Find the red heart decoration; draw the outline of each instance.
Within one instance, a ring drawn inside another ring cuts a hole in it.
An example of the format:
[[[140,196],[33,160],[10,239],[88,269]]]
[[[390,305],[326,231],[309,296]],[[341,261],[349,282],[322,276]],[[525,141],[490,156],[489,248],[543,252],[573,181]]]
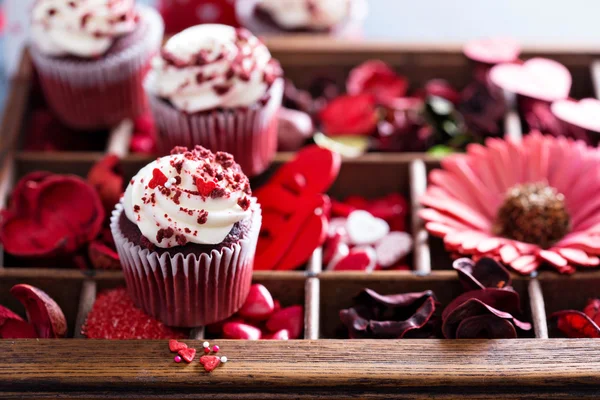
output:
[[[552,113],[560,120],[587,130],[600,133],[600,100],[592,98],[586,98],[578,101],[570,100],[571,99],[555,101],[551,106]]]
[[[45,173],[34,173],[27,176],[16,186],[14,200],[8,210],[2,212],[2,221],[0,221],[0,240],[9,254],[25,257],[40,257],[70,254],[97,236],[101,229],[104,218],[104,210],[97,192],[86,182],[79,177],[67,175],[49,175]]]
[[[185,348],[178,350],[178,354],[188,363],[192,362],[196,354],[196,349],[192,348]]]
[[[214,370],[221,362],[220,357],[216,356],[203,356],[200,358],[200,362],[204,367],[204,369],[208,372],[210,372]]]
[[[188,347],[186,344],[173,339],[169,340],[169,348],[171,352],[178,352],[181,350],[187,349]]]
[[[488,39],[480,39],[467,42],[463,48],[463,52],[465,56],[472,60],[488,64],[495,64],[512,62],[518,59],[520,52],[520,46],[516,40],[509,38],[490,38]]]
[[[536,99],[550,102],[558,100],[565,99],[569,96],[572,80],[569,70],[563,65],[553,60],[541,58],[533,58],[520,65],[516,64],[502,64],[494,66],[490,71],[490,79],[494,84],[507,91]]]

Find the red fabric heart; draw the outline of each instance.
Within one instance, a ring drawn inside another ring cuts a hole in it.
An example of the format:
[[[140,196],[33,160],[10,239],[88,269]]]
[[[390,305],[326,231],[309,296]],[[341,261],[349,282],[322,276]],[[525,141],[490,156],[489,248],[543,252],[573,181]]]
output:
[[[221,362],[220,357],[216,356],[203,356],[200,358],[200,362],[204,367],[204,369],[208,372],[210,372],[214,370]]]
[[[196,349],[192,348],[184,348],[179,350],[178,349],[178,353],[187,363],[191,363],[195,357],[196,353]]]
[[[181,350],[186,349],[189,347],[184,343],[180,342],[174,339],[170,339],[172,340],[169,340],[169,348],[171,352],[178,352]]]
[[[25,177],[16,185],[14,200],[8,210],[3,211],[0,223],[0,240],[9,254],[25,257],[44,257],[71,254],[97,236],[101,229],[104,218],[104,211],[98,194],[90,185],[78,177],[67,175],[49,175],[42,173],[34,173]]]

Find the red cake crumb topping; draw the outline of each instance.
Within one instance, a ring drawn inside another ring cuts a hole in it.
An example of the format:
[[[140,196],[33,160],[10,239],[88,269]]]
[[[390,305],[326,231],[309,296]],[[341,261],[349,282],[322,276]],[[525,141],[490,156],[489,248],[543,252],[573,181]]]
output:
[[[118,288],[101,293],[97,298],[82,329],[82,334],[88,338],[97,339],[182,339],[188,336],[188,330],[168,327],[162,323],[146,314],[135,306],[125,288]]]
[[[205,224],[207,221],[208,216],[208,212],[204,210],[201,210],[200,213],[199,218],[198,216],[197,222],[200,224]]]

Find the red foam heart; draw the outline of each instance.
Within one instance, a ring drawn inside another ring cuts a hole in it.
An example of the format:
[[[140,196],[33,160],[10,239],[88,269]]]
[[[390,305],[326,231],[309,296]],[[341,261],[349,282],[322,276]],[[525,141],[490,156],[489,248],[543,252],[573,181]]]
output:
[[[55,301],[43,291],[35,287],[24,284],[19,284],[12,287],[10,291],[12,295],[20,301],[26,309],[29,320],[35,329],[38,338],[61,338],[66,336],[67,330],[67,325],[65,317],[61,309]]]
[[[239,315],[243,317],[258,321],[266,319],[271,315],[274,309],[274,304],[272,296],[266,287],[260,284],[253,284],[251,287],[247,298],[242,307],[239,311]]]
[[[297,339],[301,337],[304,324],[304,311],[303,307],[299,305],[292,306],[282,309],[272,315],[269,319],[266,324],[267,329],[272,332],[277,332],[284,329],[288,331],[290,339]]]
[[[216,356],[205,356],[207,355],[200,357],[200,362],[204,367],[204,369],[208,372],[210,372],[214,370],[221,362],[220,357]]]
[[[184,343],[180,342],[174,339],[170,339],[172,340],[169,340],[169,348],[171,352],[178,352],[181,350],[186,349],[189,347]]]
[[[338,261],[334,260],[330,269],[334,271],[362,271],[369,272],[373,271],[376,265],[376,261],[377,259],[375,250],[371,247],[354,247],[345,257],[341,257]]]
[[[491,38],[487,39],[480,39],[467,42],[463,48],[463,54],[472,60],[488,64],[495,64],[512,62],[518,59],[520,52],[520,46],[516,40],[509,38]]]
[[[490,71],[490,79],[494,84],[507,91],[536,99],[550,102],[565,99],[569,96],[572,81],[571,74],[565,66],[555,61],[542,58],[533,58],[520,65],[516,64],[502,64],[494,66]]]
[[[191,363],[195,357],[196,353],[196,349],[187,347],[189,348],[185,348],[178,350],[178,354],[188,363]]]
[[[558,118],[563,121],[587,130],[600,133],[600,100],[590,98],[586,98],[578,101],[570,100],[562,100],[554,102],[551,106],[552,113]]]
[[[104,211],[98,194],[90,185],[79,177],[67,175],[38,175],[32,179],[27,175],[17,186],[15,200],[20,204],[11,203],[11,207],[3,212],[0,224],[0,240],[9,254],[25,257],[40,257],[70,254],[97,236],[101,229],[104,218]]]
[[[296,237],[294,241],[294,245],[290,247],[285,255],[276,266],[276,270],[293,270],[305,264],[310,258],[315,250],[323,244],[326,238],[327,234],[328,221],[326,217],[322,212],[318,214],[312,214],[308,219],[305,224]]]
[[[305,178],[306,184],[303,190],[303,194],[314,193],[326,193],[334,182],[338,175],[341,164],[341,156],[337,153],[312,145],[304,148],[297,153],[295,158],[281,167],[270,180],[269,185],[280,185],[284,186],[294,181],[296,174],[299,174]],[[260,199],[261,193],[264,187],[254,193]]]

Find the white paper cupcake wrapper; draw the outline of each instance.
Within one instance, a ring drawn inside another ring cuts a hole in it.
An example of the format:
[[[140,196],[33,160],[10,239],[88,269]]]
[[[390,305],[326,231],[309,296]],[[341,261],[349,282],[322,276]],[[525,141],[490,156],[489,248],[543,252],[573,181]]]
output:
[[[118,204],[111,217],[111,229],[123,269],[128,290],[136,305],[152,316],[171,326],[186,327],[195,327],[210,324],[227,318],[239,310],[246,298],[251,284],[254,258],[262,220],[261,207],[254,201],[252,205],[251,226],[245,237],[229,248],[224,248],[220,251],[212,250],[210,254],[189,255],[185,256],[181,253],[172,256],[167,253],[160,255],[156,252],[144,249],[127,239],[122,233],[119,227],[119,219],[123,209],[122,204]]]
[[[166,102],[149,93],[150,103],[157,128],[157,146],[160,155],[168,154],[176,146],[185,146],[192,149],[195,145],[200,145],[214,151],[224,151],[232,154],[246,175],[255,176],[261,173],[268,167],[275,155],[277,148],[277,128],[278,122],[277,113],[281,106],[284,84],[283,79],[278,79],[271,86],[269,90],[269,99],[264,106],[257,104],[250,107],[203,113],[189,114],[180,111]]]

